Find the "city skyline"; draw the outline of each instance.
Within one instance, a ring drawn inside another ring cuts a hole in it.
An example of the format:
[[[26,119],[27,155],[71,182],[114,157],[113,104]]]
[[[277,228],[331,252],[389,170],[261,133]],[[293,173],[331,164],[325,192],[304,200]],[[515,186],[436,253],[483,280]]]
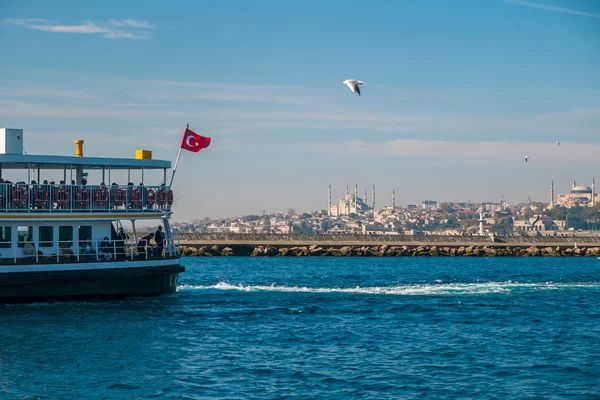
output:
[[[183,154],[175,182],[174,220],[282,211],[327,209],[327,185],[332,182],[333,202],[343,194],[346,181],[368,191],[375,182],[378,206],[390,203],[395,188],[397,205],[418,204],[427,199],[454,201],[498,201],[502,196],[511,203],[526,202],[528,198],[549,202],[548,187],[553,177],[557,193],[567,193],[574,176],[590,185],[593,176],[600,176],[598,157],[600,153],[600,27],[600,4],[589,1],[465,1],[455,2],[436,1],[386,4],[358,3],[360,25],[354,9],[339,2],[293,4],[268,1],[255,4],[233,1],[216,4],[181,0],[177,5],[106,2],[91,5],[69,0],[56,5],[41,1],[3,2],[0,6],[0,50],[9,56],[0,61],[0,127],[24,128],[27,153],[74,154],[73,139],[84,139],[88,156],[133,157],[137,148],[152,150],[155,158],[174,160],[187,122],[194,131],[212,138],[211,146],[198,154]],[[358,97],[340,82],[354,78],[365,82]]]

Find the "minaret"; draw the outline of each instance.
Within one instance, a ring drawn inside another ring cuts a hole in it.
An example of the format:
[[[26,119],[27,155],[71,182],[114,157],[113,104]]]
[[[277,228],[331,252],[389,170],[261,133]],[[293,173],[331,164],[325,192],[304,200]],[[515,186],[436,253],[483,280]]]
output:
[[[357,204],[357,196],[358,188],[357,183],[355,183],[354,199],[355,207]]]
[[[374,211],[375,207],[375,186],[373,182],[372,191],[372,208]]]
[[[395,209],[395,190],[393,190],[392,195],[392,209]]]
[[[596,197],[595,188],[595,177],[593,177],[592,184],[592,196],[591,203],[592,207],[595,206],[595,195]]]
[[[346,197],[348,195],[349,191],[348,185],[347,183],[346,192]]]
[[[332,207],[331,200],[331,184],[329,184],[328,191],[328,208],[327,210],[328,216],[331,216],[331,211]]]
[[[365,188],[364,197],[364,204],[367,204],[367,191]]]
[[[576,185],[576,181],[574,177],[573,186],[572,188],[574,189]]]
[[[554,207],[555,203],[554,204],[555,199],[554,184],[552,178],[551,185],[551,191],[550,195],[551,195],[550,207]]]

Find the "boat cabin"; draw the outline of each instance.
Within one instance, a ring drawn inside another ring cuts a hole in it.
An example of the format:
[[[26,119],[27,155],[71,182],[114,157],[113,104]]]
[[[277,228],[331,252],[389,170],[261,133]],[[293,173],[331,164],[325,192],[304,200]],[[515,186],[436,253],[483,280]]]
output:
[[[147,151],[138,151],[136,158],[104,158],[83,156],[83,141],[76,140],[76,156],[36,155],[23,154],[23,131],[19,129],[4,129],[0,130],[0,264],[7,264],[116,261],[179,257],[168,223],[174,199],[173,192],[167,184],[167,173],[171,166],[170,161],[153,160]],[[152,233],[160,226],[165,239],[158,241],[136,232],[136,220],[155,220]],[[128,234],[119,232],[123,221],[131,222],[132,229]]]

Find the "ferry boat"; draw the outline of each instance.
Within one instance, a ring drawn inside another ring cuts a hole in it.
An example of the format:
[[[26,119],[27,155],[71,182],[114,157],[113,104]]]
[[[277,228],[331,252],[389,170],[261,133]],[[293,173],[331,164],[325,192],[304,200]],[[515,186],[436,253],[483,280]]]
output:
[[[130,296],[149,296],[175,292],[179,273],[185,271],[181,265],[178,243],[173,239],[169,222],[172,212],[173,192],[167,184],[167,174],[171,167],[171,161],[151,160],[151,152],[137,149],[135,158],[103,158],[83,156],[83,140],[75,140],[76,156],[30,155],[23,153],[23,130],[2,128],[0,132],[0,303],[93,298],[110,298]],[[138,227],[149,222],[162,238],[140,233]],[[151,175],[159,178],[155,185],[146,185],[144,178]],[[123,177],[127,174],[127,184],[113,182],[117,176]],[[131,174],[141,178],[141,183],[133,185]],[[100,178],[95,182],[87,182],[87,177],[92,175]],[[129,234],[123,228],[123,222],[131,227]]]

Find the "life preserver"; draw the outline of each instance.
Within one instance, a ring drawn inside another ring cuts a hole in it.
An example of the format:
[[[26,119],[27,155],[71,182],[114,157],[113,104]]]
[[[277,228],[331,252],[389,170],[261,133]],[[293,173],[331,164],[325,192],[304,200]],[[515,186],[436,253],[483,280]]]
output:
[[[37,206],[45,206],[47,205],[49,196],[48,195],[48,191],[42,188],[39,188],[34,191],[34,196],[33,194],[34,201]],[[42,195],[42,197],[40,197],[40,192]]]
[[[22,206],[26,202],[28,197],[27,190],[25,187],[15,187],[12,192],[12,197],[13,201],[16,206]],[[20,197],[19,195],[20,192]]]
[[[90,197],[89,190],[82,188],[77,191],[76,195],[76,199],[77,203],[81,206],[85,206],[89,204]]]
[[[149,207],[153,207],[156,201],[156,194],[154,190],[153,189],[149,189],[147,190],[146,191],[146,205]]]
[[[161,207],[162,206],[166,205],[167,201],[167,190],[165,189],[159,189],[157,193],[158,203]]]
[[[134,189],[131,193],[131,203],[135,205],[140,205],[142,201],[142,192],[139,190],[141,189]]]
[[[55,190],[55,200],[57,204],[57,205],[62,206],[66,205],[68,203],[69,199],[69,193],[67,189],[63,187],[60,187]]]
[[[173,204],[174,197],[173,192],[172,190],[169,190],[167,196],[167,203],[169,206]]]
[[[106,188],[103,187],[95,191],[95,203],[99,206],[103,207],[107,204],[108,200],[108,192]]]
[[[125,190],[121,189],[117,189],[113,191],[114,195],[113,205],[117,206],[123,206],[125,203],[126,198],[126,194]]]

